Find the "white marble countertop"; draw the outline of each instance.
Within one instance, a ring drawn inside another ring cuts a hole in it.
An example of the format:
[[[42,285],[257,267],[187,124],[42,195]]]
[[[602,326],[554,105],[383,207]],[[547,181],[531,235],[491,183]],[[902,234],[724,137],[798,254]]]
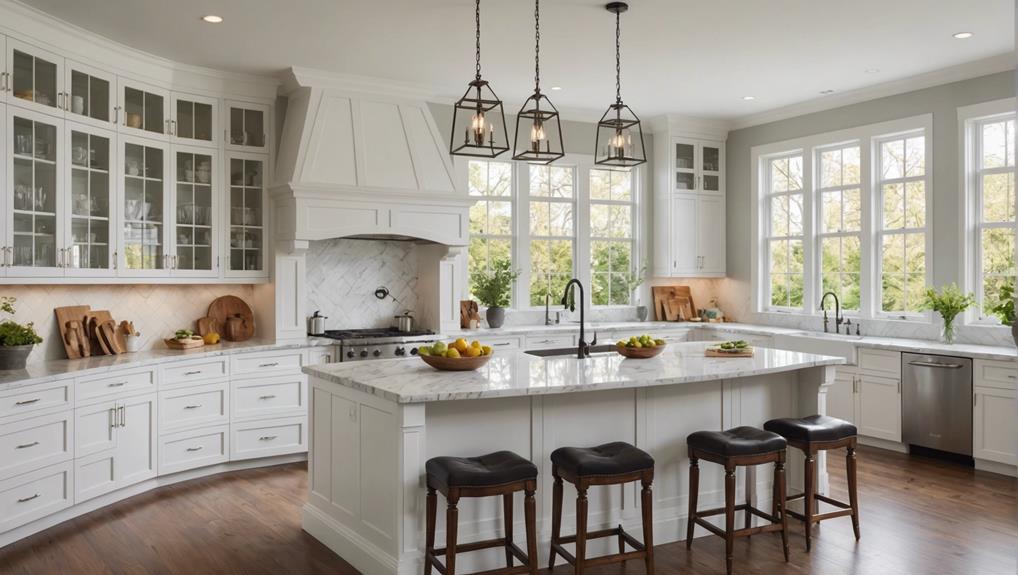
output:
[[[32,384],[78,376],[99,374],[115,370],[150,366],[178,361],[205,358],[240,353],[260,352],[311,347],[337,344],[334,340],[322,338],[308,337],[307,339],[288,342],[277,342],[273,340],[255,339],[237,343],[225,341],[213,346],[205,346],[191,350],[174,350],[164,347],[144,351],[114,355],[104,355],[72,360],[65,359],[34,363],[29,363],[24,370],[8,371],[0,371],[0,392]]]
[[[683,384],[784,372],[819,366],[843,364],[844,359],[758,347],[753,358],[705,358],[704,351],[709,342],[672,343],[659,357],[643,360],[627,359],[614,352],[597,354],[585,360],[568,357],[541,358],[520,352],[495,355],[484,367],[472,372],[441,372],[418,360],[389,360],[332,364],[305,367],[304,372],[312,376],[400,403],[419,403],[440,401],[569,393],[599,390]]]

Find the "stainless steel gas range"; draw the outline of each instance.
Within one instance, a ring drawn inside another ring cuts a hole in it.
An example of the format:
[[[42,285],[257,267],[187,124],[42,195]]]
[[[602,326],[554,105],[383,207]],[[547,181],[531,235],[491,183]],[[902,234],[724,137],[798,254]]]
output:
[[[343,362],[413,357],[417,355],[419,346],[432,344],[440,340],[441,336],[430,331],[401,332],[394,328],[379,328],[376,329],[328,330],[318,337],[327,337],[338,341],[340,346],[339,361]]]

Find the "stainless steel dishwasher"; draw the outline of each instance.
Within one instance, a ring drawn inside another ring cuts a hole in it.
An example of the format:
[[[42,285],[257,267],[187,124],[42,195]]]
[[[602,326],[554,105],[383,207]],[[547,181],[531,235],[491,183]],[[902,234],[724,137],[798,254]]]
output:
[[[973,413],[972,360],[968,358],[934,355],[902,353],[902,388],[903,442],[908,445],[968,456],[972,455],[972,421]]]

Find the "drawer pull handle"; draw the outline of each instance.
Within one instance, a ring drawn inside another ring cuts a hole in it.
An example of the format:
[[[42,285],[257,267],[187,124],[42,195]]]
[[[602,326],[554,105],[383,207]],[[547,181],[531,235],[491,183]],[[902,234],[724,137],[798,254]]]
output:
[[[196,447],[190,447],[186,449],[189,452],[195,452],[203,450],[204,446],[198,446]]]
[[[1013,374],[1011,375],[1007,375],[1008,379],[1014,380],[1018,379],[1018,375],[1013,375]]]
[[[270,362],[272,363],[259,364],[258,368],[262,368],[275,367],[279,365],[279,363],[277,362]]]
[[[115,388],[125,386],[127,382],[117,382],[115,383],[110,383],[106,385],[111,388]]]
[[[198,370],[194,371],[188,371],[184,373],[185,376],[189,376],[198,375],[202,373],[202,370]]]
[[[40,398],[34,398],[34,399],[18,401],[14,404],[17,406],[31,405],[40,401]]]
[[[953,369],[959,369],[963,367],[963,365],[955,363],[942,363],[927,361],[922,361],[918,360],[909,362],[909,365],[913,366],[934,368]]]
[[[201,405],[203,404],[196,404],[194,405],[188,405],[183,408],[187,410],[197,409],[203,406]]]
[[[277,438],[276,434],[271,436],[262,436],[258,439],[261,441],[271,441]]]
[[[40,497],[40,494],[37,493],[32,496],[26,498],[22,498],[17,500],[18,503],[24,503],[35,499]]]
[[[491,344],[494,346],[508,346],[512,344],[509,342],[499,342],[501,343],[497,343]]]
[[[260,400],[267,400],[272,399],[276,397],[276,395],[269,394],[271,395],[264,395],[259,397]]]
[[[35,441],[30,443],[16,446],[16,449],[24,449],[32,447],[39,445],[39,441]]]

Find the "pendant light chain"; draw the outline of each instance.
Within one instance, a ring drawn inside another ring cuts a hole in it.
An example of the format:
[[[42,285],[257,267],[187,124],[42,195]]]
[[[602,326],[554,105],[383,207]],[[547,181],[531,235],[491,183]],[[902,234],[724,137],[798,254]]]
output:
[[[540,20],[539,22],[540,9],[539,4],[540,0],[535,0],[535,92],[539,93],[540,89],[539,85],[540,81],[540,66],[539,62],[540,48]]]
[[[480,0],[475,0],[475,27],[476,33],[475,37],[476,43],[476,52],[475,50],[476,64],[475,70],[476,72],[475,80],[481,80],[481,48],[480,7]]]
[[[616,92],[617,104],[622,102],[621,96],[620,79],[621,72],[620,53],[620,12],[616,12]]]

